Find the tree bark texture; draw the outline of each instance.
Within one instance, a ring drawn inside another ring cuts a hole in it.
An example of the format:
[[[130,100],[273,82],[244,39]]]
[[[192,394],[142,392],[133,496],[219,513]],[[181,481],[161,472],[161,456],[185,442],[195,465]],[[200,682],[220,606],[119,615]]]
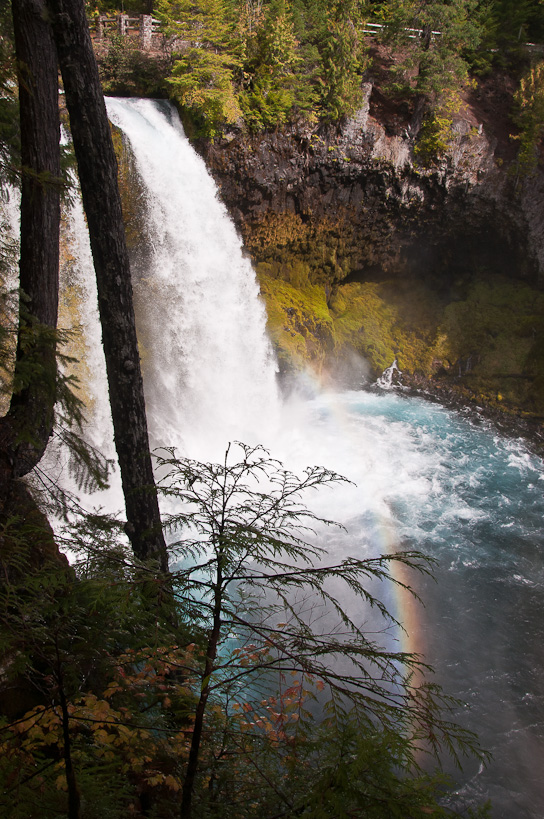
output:
[[[130,271],[117,178],[117,164],[96,62],[82,0],[48,0],[66,96],[84,206],[87,217],[92,251],[97,280],[98,297],[116,447],[119,461],[127,515],[127,532],[136,556],[141,559],[156,558],[162,571],[167,569],[166,549],[162,531],[150,454],[142,378],[137,343]]]
[[[19,85],[22,172],[19,330],[14,379],[14,389],[9,412],[1,424],[2,449],[7,450],[10,463],[7,477],[20,477],[29,471],[40,461],[53,428],[56,390],[56,332],[58,304],[60,199],[60,153],[59,148],[60,126],[58,106],[58,73],[56,51],[51,28],[47,19],[44,0],[12,0],[12,6]]]
[[[220,547],[217,556],[217,571],[214,592],[213,623],[208,639],[202,687],[199,701],[196,709],[190,751],[183,785],[180,812],[180,819],[191,819],[192,813],[192,801],[197,772],[206,710],[210,692],[210,679],[213,672],[221,633],[224,588],[223,583],[223,570],[224,550]],[[220,538],[225,536],[221,533]]]

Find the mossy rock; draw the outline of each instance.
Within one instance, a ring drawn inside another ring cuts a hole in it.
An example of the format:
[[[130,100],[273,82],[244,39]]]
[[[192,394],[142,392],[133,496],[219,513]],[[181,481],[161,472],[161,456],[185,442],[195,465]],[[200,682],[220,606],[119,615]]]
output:
[[[544,355],[542,342],[544,338],[544,293],[524,284],[513,282],[501,277],[487,278],[472,283],[464,300],[449,304],[444,311],[441,328],[446,339],[445,346],[450,361],[464,361],[465,369],[462,378],[481,402],[493,404],[514,411],[520,411],[540,416],[544,414]]]
[[[265,272],[266,268],[260,265],[258,275],[262,295],[266,303],[268,318],[268,330],[277,353],[281,371],[301,370],[309,363],[319,372],[328,353],[332,352],[336,346],[333,323],[327,306],[324,289],[310,284],[301,289],[297,289],[291,284],[279,278],[273,278]]]
[[[405,288],[403,282],[368,282],[341,285],[331,300],[331,310],[338,342],[342,347],[353,347],[369,362],[374,377],[378,375],[396,359],[400,368],[412,373],[419,372],[427,376],[432,374],[441,341],[438,332],[436,299],[432,293],[420,286]]]
[[[277,349],[282,371],[297,370],[309,365],[320,371],[336,367],[354,351],[367,362],[370,378],[376,378],[396,359],[401,370],[409,376],[423,377],[430,383],[439,376],[468,400],[506,410],[544,417],[544,293],[529,286],[498,277],[481,276],[473,281],[460,300],[448,303],[423,283],[405,280],[339,284],[330,295],[327,287],[309,284],[310,274],[307,263],[276,262],[258,264],[259,279],[268,310],[269,331]]]
[[[309,282],[331,288],[336,283],[345,279],[353,269],[359,256],[359,249],[353,242],[351,222],[347,213],[339,214],[336,222],[326,219],[307,221],[301,215],[288,211],[278,213],[267,213],[265,218],[241,225],[244,242],[257,266],[267,264],[272,268],[272,272],[266,273],[274,278],[279,277],[291,282],[291,272],[299,265],[304,265]],[[297,283],[297,287],[304,286]]]
[[[116,126],[111,126],[113,142],[118,164],[118,183],[121,198],[127,245],[130,250],[141,245],[142,241],[148,242],[148,235],[146,213],[146,197],[145,188],[136,167],[133,154],[120,129]]]
[[[376,377],[397,358],[401,367],[411,372],[418,371],[431,375],[436,352],[437,321],[431,322],[429,315],[434,315],[434,302],[429,295],[426,319],[413,327],[410,323],[410,305],[408,297],[401,298],[397,291],[396,304],[384,297],[391,291],[391,283],[353,283],[339,286],[327,304],[327,290],[323,286],[306,284],[301,289],[294,286],[297,276],[304,278],[305,268],[291,268],[288,272],[283,265],[262,263],[257,267],[261,290],[267,306],[269,331],[277,350],[282,370],[300,369],[309,364],[320,370],[354,351],[367,361],[372,376]],[[419,320],[422,309],[423,297],[418,293],[417,298]]]

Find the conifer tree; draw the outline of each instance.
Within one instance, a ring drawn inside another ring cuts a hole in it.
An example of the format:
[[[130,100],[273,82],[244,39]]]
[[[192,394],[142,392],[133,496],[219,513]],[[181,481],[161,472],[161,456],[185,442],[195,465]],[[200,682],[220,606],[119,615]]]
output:
[[[326,33],[321,48],[323,69],[322,70],[322,104],[327,116],[335,121],[354,112],[361,99],[361,76],[364,65],[365,48],[362,35],[362,21],[357,0],[349,0],[349,2],[336,2],[328,4]]]
[[[395,71],[399,77],[398,88],[401,93],[415,92],[415,103],[412,124],[412,133],[418,134],[426,108],[436,108],[448,93],[462,87],[468,77],[468,64],[463,54],[477,47],[481,33],[476,14],[476,0],[424,0],[420,3],[413,0],[389,0],[381,7],[385,23],[384,34],[386,41],[406,51],[407,55]]]
[[[221,463],[201,463],[163,452],[164,490],[174,511],[169,521],[176,541],[170,545],[179,618],[174,626],[140,603],[139,587],[150,570],[134,559],[120,538],[120,525],[97,517],[81,521],[65,533],[76,559],[77,584],[51,566],[37,568],[28,562],[28,549],[14,549],[4,566],[27,566],[27,576],[9,571],[10,583],[0,586],[0,647],[4,655],[18,658],[3,673],[12,684],[17,670],[31,686],[35,697],[20,711],[3,708],[5,719],[0,722],[0,813],[8,819],[26,819],[38,799],[45,812],[76,819],[79,799],[86,819],[158,816],[168,819],[232,819],[298,815],[324,819],[453,816],[457,811],[440,807],[441,781],[422,772],[421,761],[445,750],[482,756],[473,735],[450,723],[447,712],[452,703],[423,678],[427,669],[419,657],[380,640],[399,626],[372,589],[392,581],[389,568],[396,563],[426,571],[426,561],[415,551],[329,562],[324,550],[314,543],[315,529],[320,529],[328,544],[337,526],[305,506],[306,495],[345,480],[328,470],[312,466],[298,476],[285,469],[262,448],[232,444]]]
[[[160,0],[158,13],[168,36],[175,38],[179,45],[171,75],[168,79],[172,97],[178,101],[192,118],[198,133],[212,137],[225,126],[234,124],[241,115],[234,85],[234,73],[239,65],[234,36],[234,25],[222,0],[205,0],[197,3],[192,0]]]

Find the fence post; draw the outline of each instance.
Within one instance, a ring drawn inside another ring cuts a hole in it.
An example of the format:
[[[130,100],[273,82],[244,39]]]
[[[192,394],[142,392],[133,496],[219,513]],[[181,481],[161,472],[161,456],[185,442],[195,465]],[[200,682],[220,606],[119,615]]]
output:
[[[152,46],[153,24],[153,19],[152,15],[141,15],[140,20],[140,43],[142,50],[150,50]]]
[[[123,37],[128,35],[129,27],[129,18],[127,14],[118,14],[118,31],[119,35]]]
[[[105,27],[106,15],[101,14],[98,16],[97,29],[97,37],[100,41],[105,37]]]

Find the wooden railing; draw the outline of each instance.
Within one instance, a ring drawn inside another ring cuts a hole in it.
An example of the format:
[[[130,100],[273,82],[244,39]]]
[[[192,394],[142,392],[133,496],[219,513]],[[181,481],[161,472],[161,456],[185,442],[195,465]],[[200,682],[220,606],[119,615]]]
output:
[[[527,42],[521,42],[521,29],[518,40],[520,48],[525,50],[530,53],[537,54],[544,54],[544,45]],[[363,29],[363,33],[372,36],[376,36],[387,27],[383,24],[366,22]],[[405,28],[404,31],[408,32],[408,38],[415,39],[423,35],[423,30],[416,28]],[[443,36],[441,32],[432,30],[431,35],[432,39]],[[497,51],[497,49],[491,49],[491,51]]]
[[[115,15],[98,15],[94,21],[95,36],[98,41],[106,39],[109,35],[116,34],[120,36],[127,36],[138,37],[141,50],[150,50],[153,46],[153,41],[160,33],[161,22],[150,15],[131,16],[123,13]],[[385,24],[366,22],[363,30],[364,34],[375,36],[385,29]],[[520,43],[521,47],[532,53],[544,54],[544,45],[531,43]],[[422,36],[423,30],[414,28],[407,28],[408,36],[414,39]],[[441,36],[441,32],[432,30],[431,35],[433,39]]]
[[[375,36],[386,28],[385,24],[380,24],[368,22],[364,24],[363,33],[366,34]],[[405,28],[404,31],[408,32],[409,38],[421,37],[423,33],[423,29],[409,28]],[[441,36],[441,32],[437,31],[431,31],[431,36],[433,37]]]
[[[153,45],[153,37],[159,34],[160,30],[160,22],[150,15],[131,16],[127,14],[122,13],[114,16],[102,15],[98,15],[94,22],[95,34],[98,41],[106,39],[109,35],[116,34],[123,37],[130,36],[139,38],[139,43],[142,50],[150,50]]]

